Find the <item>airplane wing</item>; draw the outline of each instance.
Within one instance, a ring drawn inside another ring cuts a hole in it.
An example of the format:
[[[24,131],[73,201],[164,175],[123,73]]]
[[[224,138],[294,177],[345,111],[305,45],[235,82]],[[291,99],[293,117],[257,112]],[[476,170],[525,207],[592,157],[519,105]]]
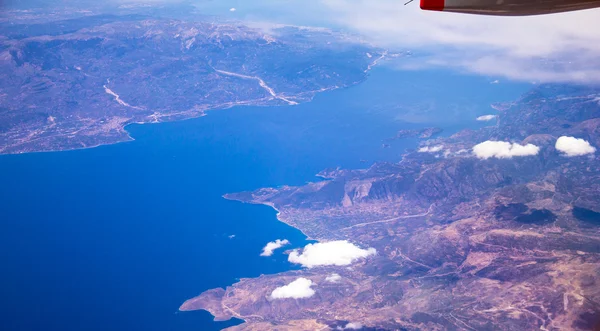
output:
[[[518,16],[535,15],[555,13],[600,7],[600,0],[420,0],[420,5],[421,9],[428,10],[487,15],[508,16]]]

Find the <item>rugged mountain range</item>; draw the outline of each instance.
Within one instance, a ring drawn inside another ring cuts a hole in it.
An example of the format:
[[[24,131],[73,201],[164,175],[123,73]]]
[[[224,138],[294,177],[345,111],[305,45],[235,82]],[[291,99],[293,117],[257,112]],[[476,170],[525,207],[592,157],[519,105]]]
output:
[[[363,247],[376,247],[377,254],[346,267],[324,266],[242,280],[225,289],[210,290],[184,303],[180,310],[206,309],[221,321],[235,316],[247,321],[233,330],[297,330],[342,328],[349,322],[360,323],[365,329],[392,330],[589,330],[600,327],[600,165],[597,153],[568,157],[555,149],[558,136],[572,136],[585,139],[593,146],[600,146],[600,88],[560,85],[539,85],[515,102],[492,106],[499,111],[497,125],[477,130],[466,130],[448,137],[423,142],[424,146],[442,146],[429,153],[409,152],[400,163],[378,163],[365,170],[330,170],[320,174],[325,180],[298,187],[285,186],[227,195],[229,199],[272,206],[278,210],[280,220],[301,230],[310,237],[323,242],[344,239]],[[540,151],[535,155],[481,159],[472,154],[472,147],[488,139],[538,145]],[[274,288],[287,284],[300,276],[315,283],[313,296],[302,299],[271,299],[270,294]],[[342,277],[336,282],[325,281],[333,271]]]

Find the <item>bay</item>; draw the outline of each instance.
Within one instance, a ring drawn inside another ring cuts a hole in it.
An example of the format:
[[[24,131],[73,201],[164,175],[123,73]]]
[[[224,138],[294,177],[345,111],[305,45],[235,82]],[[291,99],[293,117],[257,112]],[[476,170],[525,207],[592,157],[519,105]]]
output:
[[[82,150],[0,156],[0,264],[2,268],[0,329],[8,330],[213,330],[235,324],[241,321],[214,323],[207,312],[177,312],[178,307],[185,300],[211,288],[230,285],[238,279],[294,269],[280,249],[271,257],[259,257],[261,249],[268,241],[285,238],[291,241],[289,248],[303,247],[308,242],[301,232],[278,221],[275,211],[265,206],[249,205],[221,198],[227,193],[284,185],[297,185],[316,180],[315,174],[326,167],[364,168],[376,161],[399,161],[404,150],[416,147],[417,139],[388,141],[398,130],[436,126],[444,128],[445,134],[489,124],[474,121],[475,116],[491,113],[490,102],[513,100],[526,90],[528,84],[516,83],[490,84],[492,78],[462,75],[448,71],[398,71],[383,67],[374,69],[367,81],[349,88],[320,94],[311,102],[291,107],[239,107],[209,112],[206,117],[173,123],[132,125],[127,128],[136,141]]]

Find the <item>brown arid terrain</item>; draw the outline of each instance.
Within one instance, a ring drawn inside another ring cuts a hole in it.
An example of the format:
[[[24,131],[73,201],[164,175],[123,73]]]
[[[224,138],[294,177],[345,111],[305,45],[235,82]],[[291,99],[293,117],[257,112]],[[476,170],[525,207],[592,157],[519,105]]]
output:
[[[343,329],[348,322],[359,323],[363,329],[392,330],[600,330],[600,165],[597,153],[568,157],[554,147],[558,136],[571,136],[584,139],[594,146],[600,146],[600,89],[542,84],[517,101],[500,108],[496,125],[422,143],[444,147],[432,153],[408,152],[398,164],[378,163],[365,170],[334,170],[319,174],[326,180],[299,187],[281,187],[227,195],[229,199],[272,206],[279,211],[279,219],[319,241],[347,240],[361,247],[374,247],[378,253],[347,266],[323,266],[242,280],[226,288],[209,290],[183,304],[181,310],[209,310],[218,321],[236,317],[246,321],[231,330],[312,330]],[[486,140],[504,141],[535,145],[540,148],[536,155],[481,159],[474,155],[472,147]],[[270,295],[274,288],[287,284],[299,277],[311,279],[315,295],[301,299],[272,299]],[[325,281],[333,271],[342,277],[336,282]]]
[[[370,46],[351,36],[324,29],[274,25],[268,29],[247,26],[239,22],[217,21],[213,18],[200,16],[187,19],[152,18],[145,15],[96,15],[45,22],[38,20],[54,18],[51,14],[30,18],[22,12],[8,12],[0,17],[0,154],[80,149],[133,140],[125,129],[128,124],[168,122],[205,116],[208,111],[225,109],[237,106],[270,106],[293,105],[309,101],[319,93],[353,85],[365,80],[369,71],[388,53]]]

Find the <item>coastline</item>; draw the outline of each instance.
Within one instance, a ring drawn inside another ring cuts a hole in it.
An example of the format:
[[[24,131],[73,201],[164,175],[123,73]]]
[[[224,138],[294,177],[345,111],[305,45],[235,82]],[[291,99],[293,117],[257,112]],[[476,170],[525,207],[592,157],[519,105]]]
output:
[[[262,202],[248,201],[230,197],[230,193],[226,193],[221,197],[227,200],[240,202],[244,204],[263,205],[270,207],[276,211],[276,217],[278,221],[287,225],[301,232],[306,238],[306,240],[315,241],[319,242],[319,239],[313,238],[307,234],[301,229],[291,224],[280,216],[281,212],[273,203],[267,202]]]
[[[240,106],[249,106],[253,107],[260,106],[264,107],[283,106],[292,106],[299,105],[313,101],[314,97],[319,94],[325,92],[343,89],[355,86],[367,80],[369,72],[381,64],[380,62],[385,61],[388,54],[388,50],[383,50],[383,54],[368,65],[364,72],[364,76],[361,80],[350,82],[343,86],[334,85],[315,90],[300,92],[294,95],[289,95],[283,94],[285,99],[292,102],[277,104],[269,104],[280,99],[277,95],[268,98],[263,98],[237,102],[227,102],[222,104],[212,105],[206,105],[197,109],[164,114],[154,114],[146,116],[147,119],[154,119],[147,121],[143,119],[136,120],[131,118],[131,122],[126,122],[118,128],[119,135],[115,136],[113,140],[108,139],[92,145],[79,147],[80,146],[67,147],[55,149],[41,149],[43,148],[28,150],[18,149],[8,152],[4,151],[20,145],[26,144],[28,142],[20,142],[15,145],[8,144],[4,146],[0,146],[0,155],[17,155],[22,154],[71,151],[89,149],[107,145],[112,145],[127,142],[136,141],[127,130],[127,126],[134,124],[147,124],[164,123],[182,121],[199,118],[206,116],[208,111],[225,110]],[[58,134],[45,137],[39,137],[34,140],[53,138],[64,138],[69,136],[65,134]],[[159,120],[159,118],[166,118],[166,120]]]
[[[239,278],[238,281],[224,287],[219,287],[207,290],[202,292],[198,295],[184,301],[177,310],[181,312],[203,310],[211,314],[214,322],[227,321],[233,318],[236,318],[246,323],[248,322],[247,317],[245,317],[232,310],[231,308],[222,306],[219,299],[219,303],[218,307],[214,301],[214,295],[221,297],[225,295],[227,288],[243,282],[246,279],[258,278],[256,277]],[[283,218],[281,216],[281,212],[273,203],[267,202],[259,202],[243,200],[231,197],[232,194],[228,193],[221,196],[226,200],[235,201],[245,204],[260,205],[264,205],[270,207],[277,212],[276,217],[278,221],[285,224],[290,227],[299,231],[306,237],[306,240],[315,241],[319,241],[318,239],[312,238],[309,236],[301,229],[292,225]],[[203,303],[201,307],[195,306],[198,302]],[[283,273],[282,271],[271,275],[275,275]],[[257,277],[267,276],[266,274],[262,274]],[[206,300],[205,296],[212,296]],[[225,311],[226,311],[230,314],[226,315]]]

